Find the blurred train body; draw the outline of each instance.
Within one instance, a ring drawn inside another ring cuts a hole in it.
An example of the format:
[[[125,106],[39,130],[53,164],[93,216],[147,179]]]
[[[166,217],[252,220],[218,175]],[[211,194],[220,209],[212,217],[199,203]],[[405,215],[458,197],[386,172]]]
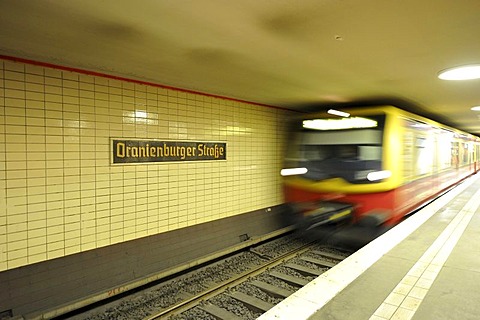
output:
[[[392,226],[413,210],[432,199],[446,189],[478,171],[480,167],[478,157],[480,150],[480,141],[477,137],[391,106],[374,107],[346,110],[347,116],[343,117],[322,113],[307,114],[294,123],[293,141],[288,147],[284,170],[281,171],[284,181],[284,195],[298,226],[307,229],[334,224],[358,225],[367,227]]]

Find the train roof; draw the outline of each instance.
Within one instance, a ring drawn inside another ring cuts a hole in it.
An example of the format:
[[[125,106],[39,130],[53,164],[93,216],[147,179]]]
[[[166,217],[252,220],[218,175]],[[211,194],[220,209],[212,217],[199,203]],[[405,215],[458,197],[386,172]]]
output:
[[[428,118],[415,114],[392,105],[383,105],[379,106],[346,107],[338,110],[353,115],[363,115],[383,113],[391,115],[395,115],[416,121],[438,128],[452,132],[457,135],[462,136],[475,141],[480,141],[480,138],[471,134],[449,126]],[[318,118],[331,118],[338,117],[327,113],[327,110],[323,110],[318,112],[305,113],[297,117],[302,119],[309,118],[307,119]]]

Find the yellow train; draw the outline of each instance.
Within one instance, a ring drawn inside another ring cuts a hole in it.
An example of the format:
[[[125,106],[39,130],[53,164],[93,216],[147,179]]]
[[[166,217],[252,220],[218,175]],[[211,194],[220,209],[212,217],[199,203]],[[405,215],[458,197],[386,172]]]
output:
[[[369,226],[392,225],[400,221],[405,215],[458,182],[479,170],[480,138],[391,106],[376,106],[363,108],[307,114],[296,120],[292,144],[288,146],[285,167],[281,172],[284,180],[284,193],[286,202],[290,204],[297,221],[306,229],[327,224],[345,222]]]

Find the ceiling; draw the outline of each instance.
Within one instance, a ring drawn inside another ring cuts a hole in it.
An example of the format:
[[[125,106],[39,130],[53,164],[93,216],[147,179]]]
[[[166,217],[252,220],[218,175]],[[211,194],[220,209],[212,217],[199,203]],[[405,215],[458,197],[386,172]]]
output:
[[[473,105],[480,105],[480,80],[460,81],[445,81],[437,78],[438,72],[447,68],[472,63],[480,63],[480,1],[474,0],[240,0],[233,1],[223,0],[84,0],[54,1],[0,0],[0,55],[19,58],[92,71],[279,107],[307,110],[319,108],[376,103],[390,103],[433,118],[469,132],[480,135],[480,113],[469,110]]]

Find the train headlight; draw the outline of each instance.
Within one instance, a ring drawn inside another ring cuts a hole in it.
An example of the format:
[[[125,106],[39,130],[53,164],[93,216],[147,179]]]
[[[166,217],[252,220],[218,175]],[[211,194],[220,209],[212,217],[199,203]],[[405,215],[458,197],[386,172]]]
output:
[[[280,173],[283,176],[300,175],[306,174],[308,171],[308,169],[304,167],[300,167],[302,168],[290,168],[282,169]]]
[[[380,171],[370,172],[367,176],[367,180],[372,181],[376,181],[388,178],[391,176],[391,171],[387,170],[382,170],[384,171]]]

